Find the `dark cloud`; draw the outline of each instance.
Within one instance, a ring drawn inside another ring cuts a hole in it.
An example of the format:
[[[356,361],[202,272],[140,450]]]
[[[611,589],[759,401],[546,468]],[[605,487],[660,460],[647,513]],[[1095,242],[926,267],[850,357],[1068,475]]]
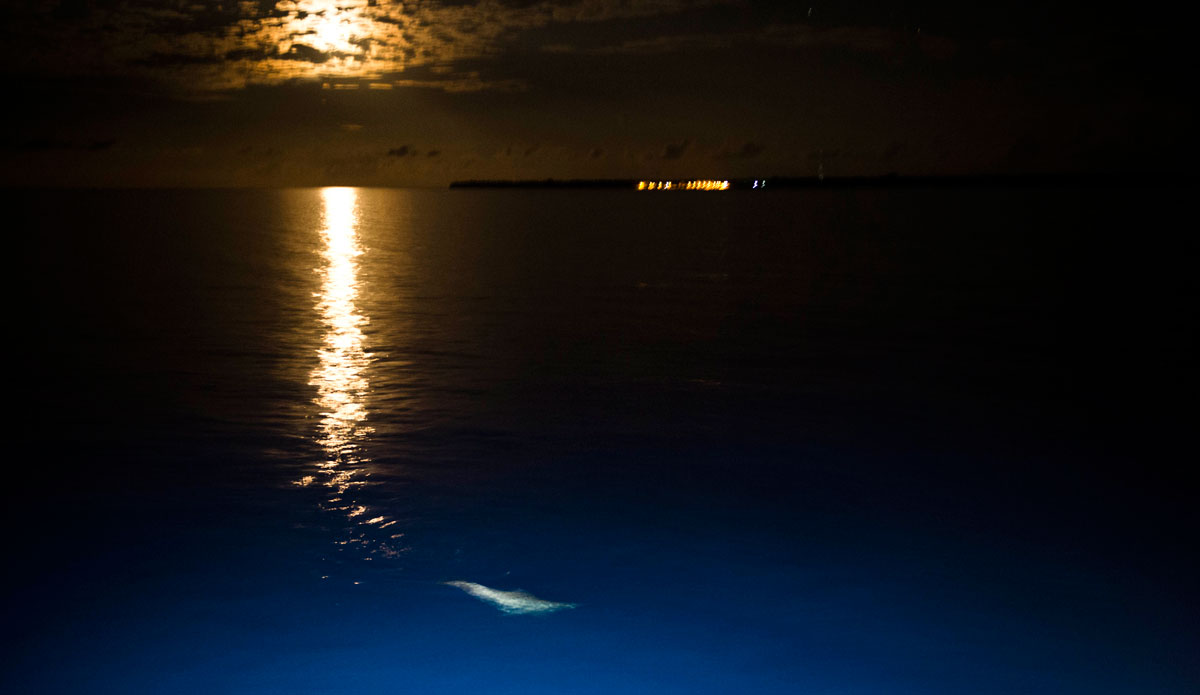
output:
[[[675,160],[681,158],[691,145],[691,140],[685,140],[678,143],[671,143],[666,145],[662,151],[661,158],[667,160]]]
[[[843,48],[859,52],[879,53],[917,48],[928,56],[948,57],[954,53],[956,42],[949,38],[928,33],[919,33],[913,29],[879,26],[846,26],[824,27],[806,23],[769,25],[742,29],[732,28],[714,32],[670,34],[622,40],[618,43],[582,46],[560,43],[545,44],[540,48],[545,53],[607,55],[647,55],[686,54],[708,51],[730,51],[755,46],[816,49],[829,48]]]
[[[268,147],[260,148],[252,146],[246,146],[237,150],[238,154],[246,156],[265,157],[272,157],[281,154],[281,151],[273,147]]]
[[[112,148],[116,143],[116,139],[86,140],[64,140],[51,137],[35,137],[4,142],[3,149],[12,152],[30,152],[69,151],[97,152]]]
[[[392,86],[404,88],[422,88],[456,94],[466,94],[485,91],[511,93],[524,91],[529,87],[524,80],[516,78],[504,78],[486,79],[477,71],[454,73],[444,77],[435,75],[444,72],[430,69],[423,74],[418,70],[413,71],[418,77],[393,79],[388,84]]]
[[[417,156],[418,152],[409,145],[402,145],[402,146],[394,148],[388,150],[387,155],[393,157],[398,157]]]
[[[739,148],[732,150],[723,150],[714,155],[718,159],[748,159],[755,158],[764,151],[764,147],[760,144],[747,141]]]
[[[843,156],[844,152],[839,149],[819,149],[808,153],[808,159],[812,161],[827,161],[837,159]]]
[[[322,64],[328,61],[332,56],[318,49],[302,44],[294,44],[288,49],[286,53],[278,54],[280,58],[286,60],[293,60],[317,64]]]

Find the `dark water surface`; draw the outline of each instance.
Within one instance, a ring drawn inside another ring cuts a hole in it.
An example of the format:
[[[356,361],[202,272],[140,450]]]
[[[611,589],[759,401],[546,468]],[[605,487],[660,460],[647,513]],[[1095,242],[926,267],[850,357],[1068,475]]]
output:
[[[15,276],[9,310],[12,421],[5,618],[10,638],[0,689],[16,693],[736,693],[1188,693],[1200,679],[1193,434],[1195,341],[1191,338],[1194,246],[1180,220],[1193,190],[931,190],[651,195],[620,192],[379,190],[8,192]],[[575,608],[511,616],[443,581],[516,589]]]

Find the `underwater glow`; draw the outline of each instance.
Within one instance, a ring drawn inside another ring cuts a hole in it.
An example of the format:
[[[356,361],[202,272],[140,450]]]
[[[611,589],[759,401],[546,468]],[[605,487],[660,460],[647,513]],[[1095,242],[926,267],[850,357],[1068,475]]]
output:
[[[444,584],[461,589],[468,594],[493,605],[503,612],[509,614],[525,614],[548,613],[577,607],[577,604],[548,601],[519,590],[509,591],[495,589],[471,582],[459,581],[451,581]]]

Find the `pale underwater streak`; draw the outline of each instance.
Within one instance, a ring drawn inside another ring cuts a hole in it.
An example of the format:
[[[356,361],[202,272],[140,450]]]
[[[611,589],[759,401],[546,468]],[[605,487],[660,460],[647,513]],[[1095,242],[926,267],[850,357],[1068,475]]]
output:
[[[453,586],[483,601],[494,605],[503,612],[510,614],[548,613],[566,609],[575,608],[578,604],[557,602],[541,599],[522,591],[507,591],[490,588],[473,582],[457,581],[444,582],[449,586]]]

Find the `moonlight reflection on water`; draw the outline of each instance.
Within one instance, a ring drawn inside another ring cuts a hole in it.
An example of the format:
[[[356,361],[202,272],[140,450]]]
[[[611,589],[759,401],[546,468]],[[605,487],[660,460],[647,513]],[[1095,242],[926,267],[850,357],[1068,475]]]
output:
[[[350,538],[338,541],[339,545],[367,544],[363,527],[386,528],[397,523],[354,499],[352,491],[367,484],[365,464],[369,462],[362,449],[362,443],[374,431],[367,423],[369,413],[365,403],[369,382],[366,372],[372,361],[372,354],[365,351],[362,327],[370,320],[359,312],[356,302],[359,295],[358,258],[365,252],[358,240],[358,211],[357,190],[352,188],[326,188],[321,191],[324,210],[324,226],[322,230],[324,266],[318,269],[323,281],[316,306],[324,330],[323,347],[318,351],[319,363],[311,373],[309,384],[316,388],[319,420],[315,441],[324,450],[324,460],[318,464],[321,483],[331,489],[331,495],[325,502],[328,510],[345,515],[351,522]],[[385,543],[375,550],[388,557],[396,554]],[[304,476],[298,484],[307,485],[317,481],[317,476]]]

